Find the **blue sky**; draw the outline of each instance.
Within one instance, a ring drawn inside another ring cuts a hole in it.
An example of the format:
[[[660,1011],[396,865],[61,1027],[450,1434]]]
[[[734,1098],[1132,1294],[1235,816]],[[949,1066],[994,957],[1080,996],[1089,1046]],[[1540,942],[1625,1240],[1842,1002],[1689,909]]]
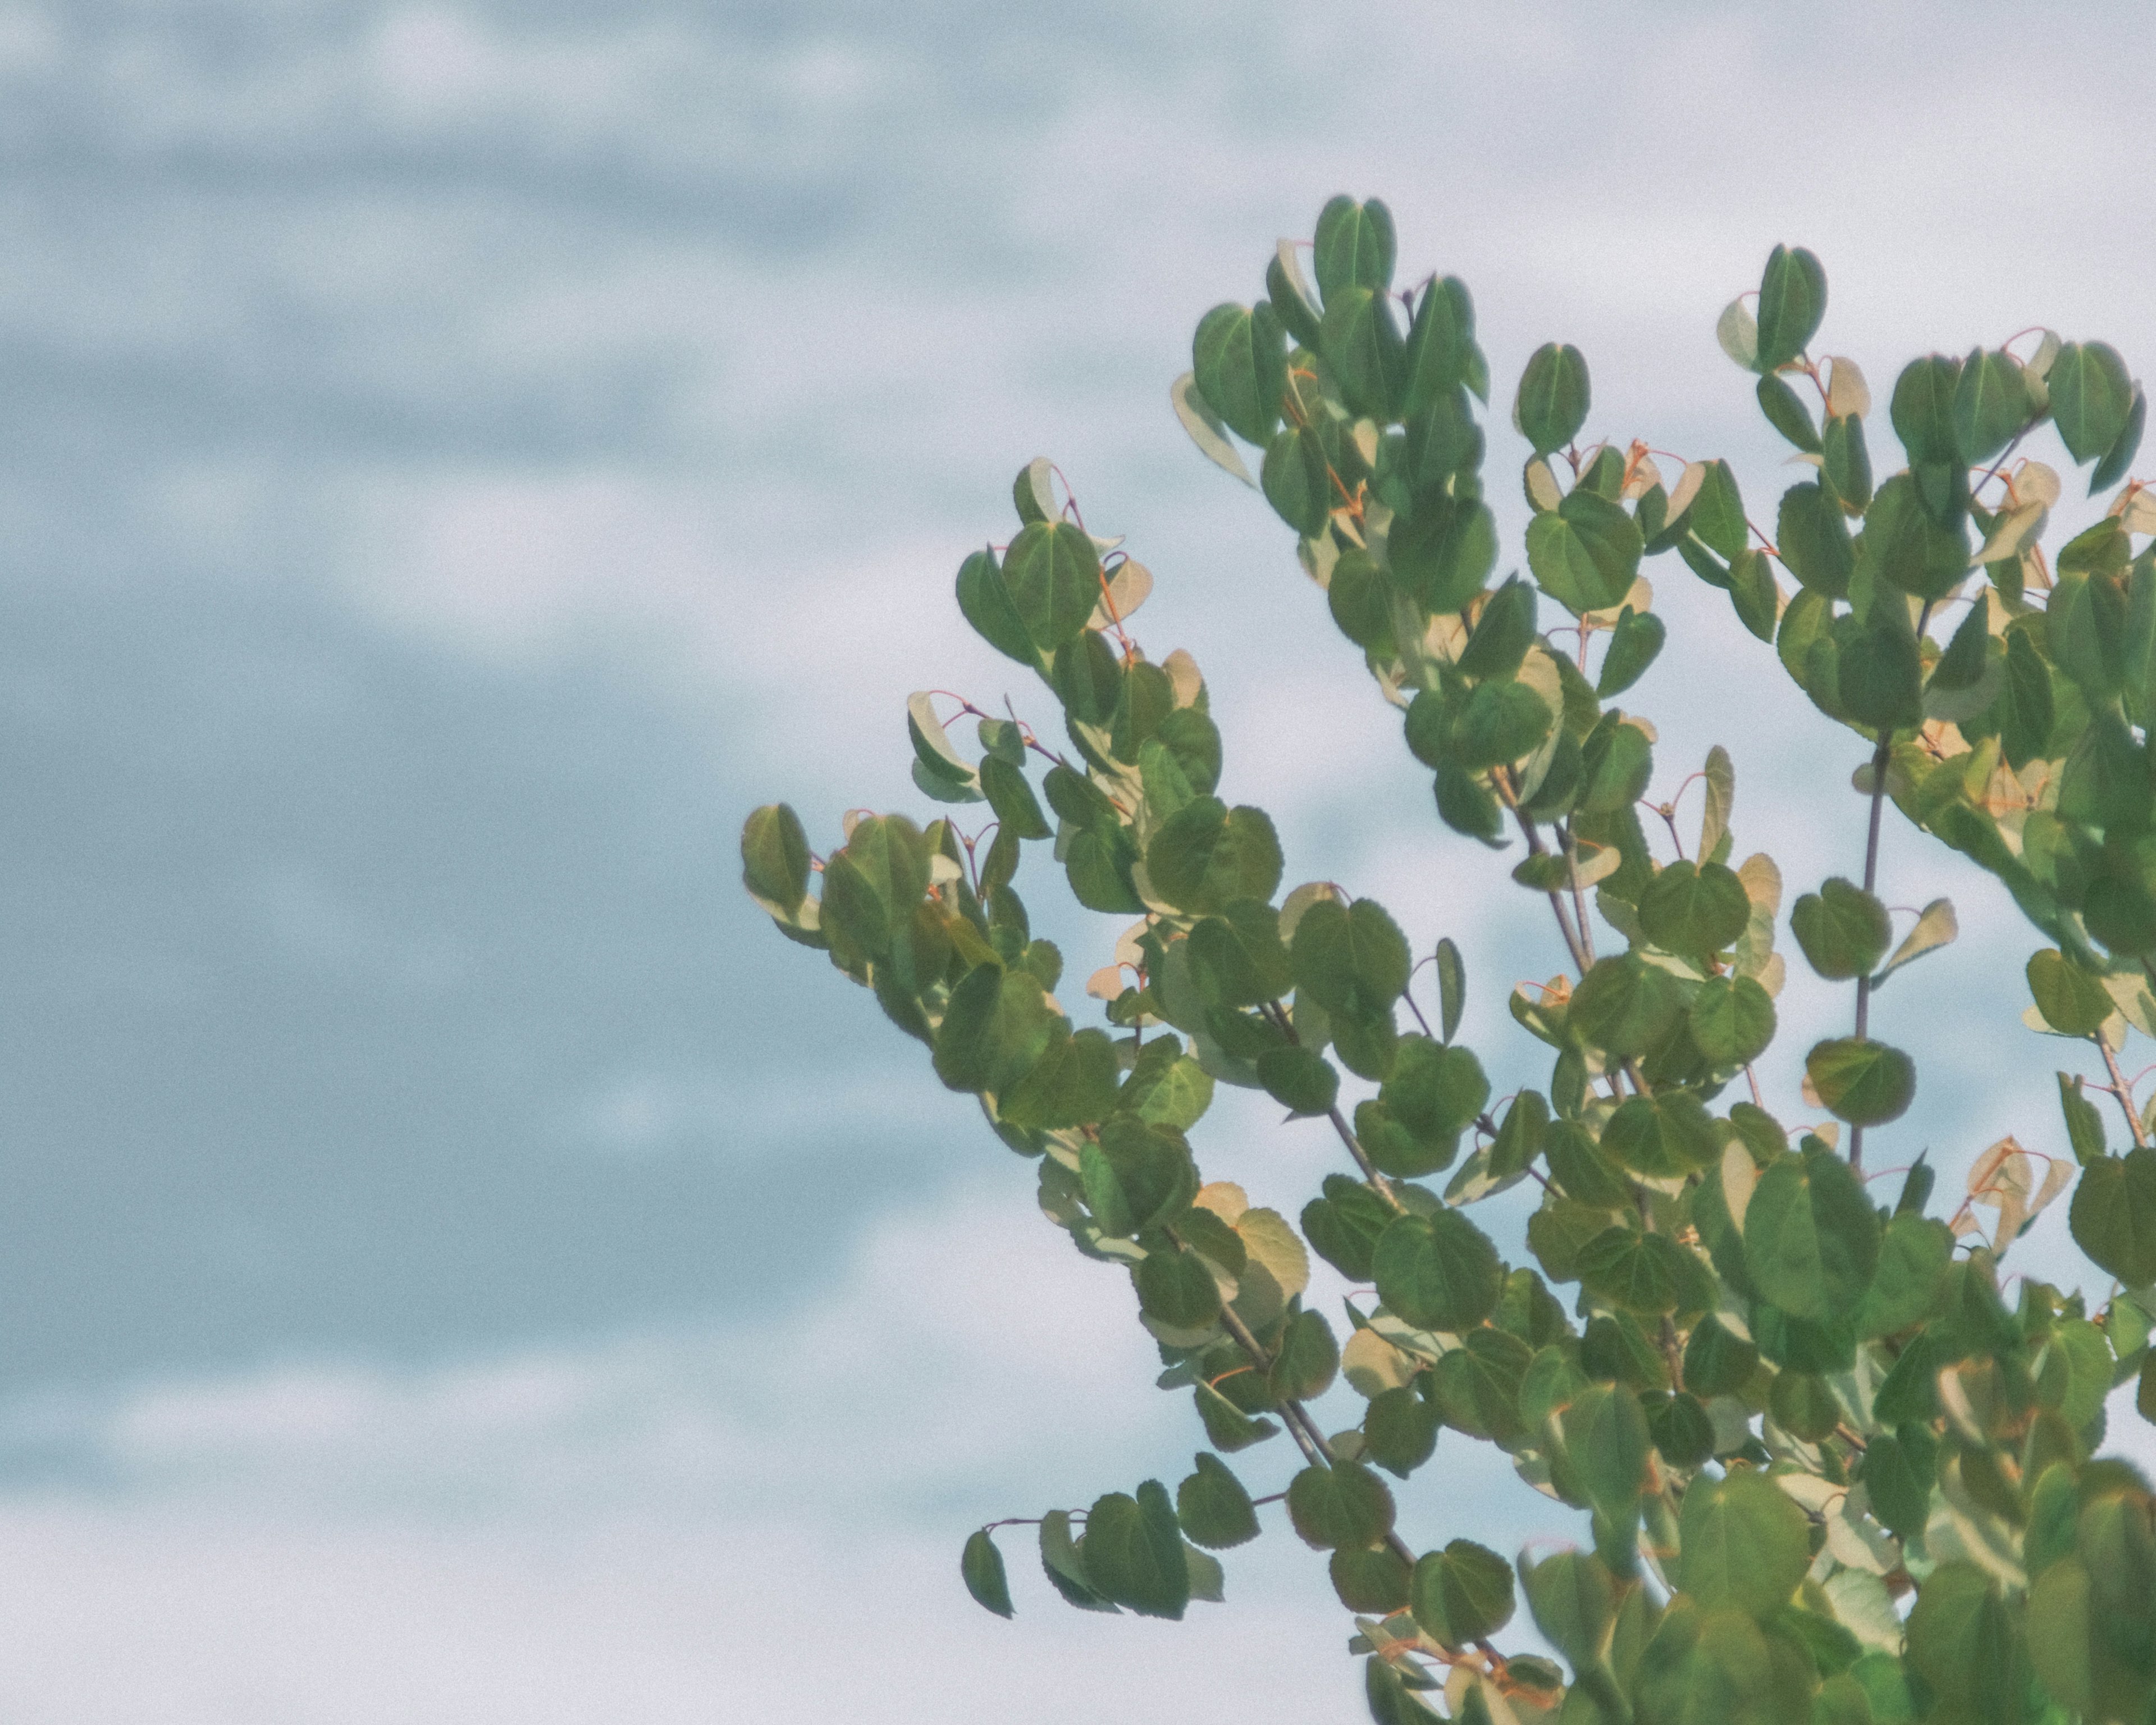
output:
[[[2031,322],[2156,352],[2143,8],[1486,5],[402,6],[343,3],[0,7],[0,1621],[11,1626],[0,1712],[28,1722],[782,1720],[816,1704],[897,1722],[981,1708],[1048,1722],[1164,1695],[1195,1718],[1351,1717],[1358,1707],[1319,1567],[1282,1532],[1230,1568],[1231,1604],[1178,1630],[1068,1614],[1023,1574],[1015,1625],[974,1612],[952,1574],[967,1527],[1188,1467],[1194,1424],[1161,1394],[1122,1285],[1033,1215],[1030,1179],[855,989],[769,932],[733,883],[741,815],[784,794],[827,839],[849,805],[910,806],[903,699],[927,685],[1025,698],[948,603],[958,557],[1006,526],[1009,475],[1045,451],[1159,578],[1142,636],[1199,655],[1228,737],[1229,788],[1280,817],[1292,879],[1337,877],[1469,952],[1472,1034],[1504,1089],[1533,1070],[1501,990],[1560,961],[1532,902],[1429,816],[1426,786],[1267,511],[1188,449],[1165,403],[1204,308],[1255,292],[1270,245],[1343,187],[1392,203],[1408,269],[1466,276],[1502,389],[1541,340],[1576,341],[1595,367],[1595,431],[1735,459],[1756,501],[1786,481],[1712,323],[1778,239],[1818,249],[1835,292],[1824,341],[1885,382],[1908,354],[1996,340]],[[1955,896],[1964,938],[1881,996],[1881,1029],[1924,1055],[1924,1091],[1894,1145],[1958,1169],[2002,1132],[2056,1148],[2055,1048],[2018,1029],[2027,937],[1999,897],[1935,847],[1890,836],[1889,900]],[[1638,700],[1661,726],[1664,782],[1741,736],[1737,834],[1804,884],[1859,860],[1851,743],[1815,715],[1674,562],[1654,570],[1674,643]],[[1291,1209],[1329,1163],[1317,1137],[1235,1098],[1208,1123],[1207,1167]],[[1546,1522],[1501,1467],[1417,1487],[1414,1535],[1513,1543]],[[1784,1040],[1840,1022],[1845,993],[1792,978]],[[1082,977],[1114,928],[1040,909]]]

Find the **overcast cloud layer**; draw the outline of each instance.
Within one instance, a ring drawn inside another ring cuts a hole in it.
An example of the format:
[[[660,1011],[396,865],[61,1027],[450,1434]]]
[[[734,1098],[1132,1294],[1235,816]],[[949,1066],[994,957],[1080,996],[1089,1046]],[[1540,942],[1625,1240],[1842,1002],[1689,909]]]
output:
[[[827,841],[849,805],[910,806],[902,701],[924,684],[1030,698],[955,616],[948,579],[966,548],[1008,531],[1009,474],[1045,451],[1160,578],[1140,635],[1199,655],[1228,739],[1228,790],[1277,814],[1293,878],[1336,877],[1468,951],[1474,1039],[1502,1090],[1541,1076],[1501,990],[1560,961],[1529,900],[1430,818],[1427,786],[1264,507],[1190,450],[1164,403],[1205,307],[1255,293],[1269,249],[1343,187],[1392,203],[1408,273],[1466,276],[1501,390],[1543,339],[1577,341],[1594,365],[1594,432],[1735,460],[1756,502],[1779,490],[1781,454],[1710,331],[1777,239],[1817,249],[1835,293],[1823,341],[1885,382],[1911,352],[1995,341],[2034,321],[2156,354],[2142,7],[1347,5],[1301,9],[1089,1],[1069,6],[28,5],[0,11],[0,1713],[37,1725],[781,1720],[824,1707],[874,1721],[1089,1718],[1148,1696],[1194,1719],[1349,1717],[1359,1710],[1318,1566],[1284,1532],[1229,1563],[1230,1599],[1178,1630],[1064,1612],[1013,1546],[1019,1621],[1000,1625],[964,1602],[952,1571],[968,1527],[1185,1470],[1199,1433],[1181,1400],[1157,1394],[1127,1290],[1031,1214],[1030,1178],[854,989],[770,932],[733,887],[732,838],[748,807],[786,794]],[[1921,1054],[1925,1087],[1890,1159],[1928,1147],[1951,1177],[2000,1132],[2056,1150],[2053,1045],[2011,1029],[2030,938],[2002,897],[1936,848],[1895,834],[1882,880],[1890,903],[1954,895],[1964,938],[1880,997],[1883,1029]],[[1737,834],[1804,882],[1857,862],[1852,753],[1673,560],[1652,569],[1674,642],[1639,699],[1660,725],[1662,794],[1716,742],[1741,738]],[[1329,1163],[1322,1135],[1237,1097],[1201,1135],[1207,1169],[1292,1207]],[[1514,1543],[1563,1520],[1485,1459],[1411,1494],[1410,1537]],[[1786,1046],[1841,1022],[1842,993],[1794,977],[1781,1002]],[[1113,927],[1045,908],[1036,909],[1082,977]],[[1790,1057],[1763,1073],[1785,1117],[1800,1115]],[[1498,415],[1491,473],[1521,458]]]

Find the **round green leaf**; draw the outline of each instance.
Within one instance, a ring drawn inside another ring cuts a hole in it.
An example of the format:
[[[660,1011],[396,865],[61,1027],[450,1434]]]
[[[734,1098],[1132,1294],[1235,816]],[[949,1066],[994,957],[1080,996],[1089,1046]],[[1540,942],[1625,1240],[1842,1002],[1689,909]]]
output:
[[[1290,425],[1281,428],[1269,442],[1260,469],[1260,485],[1264,495],[1282,519],[1304,537],[1314,537],[1324,531],[1331,509],[1342,500],[1336,494],[1322,444],[1314,430]]]
[[[1656,1449],[1670,1466],[1682,1468],[1698,1467],[1712,1456],[1714,1441],[1713,1423],[1695,1394],[1682,1391],[1674,1394],[1647,1411],[1649,1431]]]
[[[1490,1095],[1490,1085],[1476,1055],[1466,1047],[1442,1045],[1419,1034],[1401,1038],[1392,1074],[1381,1089],[1380,1098],[1389,1116],[1419,1139],[1431,1142],[1451,1141],[1481,1115]]]
[[[1156,1322],[1177,1330],[1194,1331],[1207,1328],[1218,1318],[1221,1307],[1219,1289],[1210,1269],[1198,1255],[1186,1248],[1165,1248],[1151,1251],[1136,1268],[1135,1277],[1142,1311]]]
[[[1760,1620],[1786,1606],[1812,1561],[1804,1512],[1763,1474],[1734,1467],[1721,1480],[1696,1479],[1686,1493],[1681,1518],[1683,1591],[1707,1609],[1732,1605]]]
[[[1660,618],[1650,613],[1636,613],[1628,605],[1622,610],[1615,625],[1596,683],[1595,694],[1604,700],[1625,691],[1636,683],[1657,657],[1666,642],[1666,629]]]
[[[1111,1492],[1096,1500],[1088,1514],[1081,1554],[1086,1583],[1100,1595],[1141,1615],[1180,1620],[1189,1599],[1189,1574],[1181,1531],[1165,1487],[1151,1480],[1140,1486],[1137,1497]]]
[[[1784,1312],[1798,1318],[1813,1318],[1852,1311],[1871,1282],[1881,1251],[1881,1225],[1856,1175],[1831,1152],[1778,1157],[1761,1174],[1745,1215],[1743,1234],[1746,1268],[1758,1292]]]
[[[1327,295],[1321,330],[1320,351],[1351,413],[1382,420],[1392,418],[1401,363],[1401,338],[1392,318],[1389,298],[1382,291],[1356,285]]]
[[[1101,1120],[1114,1105],[1120,1077],[1114,1042],[1105,1032],[1091,1028],[1052,1040],[1020,1079],[999,1099],[998,1117],[1009,1124],[1024,1128],[1055,1130],[1086,1125]]]
[[[1145,866],[1154,891],[1185,911],[1200,915],[1216,911],[1235,899],[1270,900],[1278,887],[1283,863],[1273,824],[1261,810],[1245,806],[1229,810],[1214,797],[1199,797],[1160,825],[1146,852]]]
[[[1542,589],[1575,614],[1620,605],[1631,588],[1645,547],[1637,522],[1620,506],[1582,486],[1567,494],[1557,510],[1537,515],[1527,528],[1526,541],[1530,568]]]
[[[1846,597],[1856,552],[1840,508],[1815,483],[1805,482],[1789,488],[1782,498],[1777,517],[1777,551],[1784,563],[1805,588],[1836,599]]]
[[[1877,1265],[1857,1313],[1858,1334],[1866,1339],[1893,1334],[1928,1317],[1936,1306],[1951,1260],[1953,1237],[1946,1224],[1913,1210],[1895,1214],[1885,1228]]]
[[[1268,1389],[1276,1400],[1307,1400],[1322,1394],[1331,1384],[1338,1368],[1338,1347],[1322,1312],[1304,1310],[1292,1317],[1283,1332],[1268,1377]]]
[[[1993,461],[2033,416],[2035,410],[2020,362],[2005,351],[1978,349],[1965,358],[1958,378],[1952,410],[1956,444],[1961,459],[1973,466]]]
[[[1313,1249],[1351,1281],[1363,1282],[1371,1280],[1373,1255],[1377,1243],[1393,1214],[1368,1187],[1344,1175],[1329,1175],[1324,1182],[1324,1196],[1306,1204],[1301,1215],[1301,1230]],[[1363,1117],[1358,1107],[1358,1126]]]
[[[2053,419],[2071,455],[2076,463],[2086,463],[2108,452],[2127,424],[2134,391],[2124,361],[2108,344],[2069,342],[2061,348],[2046,379]]]
[[[1003,1559],[988,1532],[981,1529],[969,1536],[962,1552],[961,1574],[970,1596],[987,1610],[1008,1620],[1014,1615]]]
[[[1320,294],[1327,302],[1340,290],[1356,286],[1383,292],[1390,284],[1395,254],[1394,227],[1389,209],[1380,199],[1361,203],[1342,194],[1329,200],[1320,214],[1315,232],[1313,264]]]
[[[1404,518],[1395,518],[1387,545],[1388,564],[1400,588],[1434,614],[1458,613],[1483,589],[1496,561],[1498,549],[1494,516],[1478,497],[1455,497],[1440,490],[1426,489],[1416,494]]]
[[[1195,1471],[1183,1481],[1177,1492],[1177,1516],[1184,1535],[1199,1546],[1215,1550],[1232,1548],[1257,1537],[1260,1529],[1253,1503],[1238,1477],[1214,1455],[1201,1451],[1195,1457]]]
[[[1373,1399],[1363,1420],[1364,1450],[1368,1459],[1404,1479],[1431,1457],[1437,1440],[1438,1419],[1435,1409],[1411,1387],[1404,1385],[1383,1391]]]
[[[1736,873],[1720,863],[1679,860],[1667,865],[1656,875],[1639,896],[1638,910],[1641,927],[1652,942],[1666,951],[1691,957],[1707,957],[1730,947],[1744,933],[1750,919],[1751,902]]]
[[[1761,371],[1774,372],[1799,357],[1818,329],[1826,305],[1827,289],[1824,270],[1817,258],[1806,249],[1777,245],[1770,254],[1763,273],[1756,316],[1758,331],[1756,362]]]
[[[1363,1018],[1389,1010],[1405,989],[1412,966],[1411,948],[1399,927],[1376,900],[1364,897],[1348,905],[1329,897],[1310,906],[1296,925],[1289,951],[1296,986],[1329,1013]]]
[[[1938,600],[1967,577],[1970,549],[1963,521],[1943,525],[1923,504],[1913,478],[1904,473],[1886,480],[1879,488],[1867,514],[1862,543],[1862,557],[1875,578],[1923,599]]]
[[[2082,1168],[2070,1207],[2069,1226],[2076,1242],[2097,1266],[2130,1286],[2141,1287],[2156,1281],[2156,1150],[2139,1146],[2121,1158],[2104,1158]]]
[[[1589,1293],[1617,1308],[1645,1316],[1657,1316],[1676,1311],[1686,1276],[1682,1250],[1666,1235],[1646,1233],[1618,1224],[1605,1230],[1581,1248],[1578,1257],[1580,1280]]]
[[[1833,1432],[1840,1418],[1840,1409],[1825,1378],[1815,1373],[1785,1370],[1776,1376],[1770,1393],[1769,1410],[1775,1422],[1791,1435],[1806,1441],[1815,1441]]]
[[[1028,524],[1013,541],[1005,556],[1003,574],[1014,606],[1034,646],[1045,652],[1073,639],[1083,630],[1101,597],[1101,567],[1097,551],[1084,530],[1070,521],[1041,521]]]
[[[1514,408],[1514,424],[1538,454],[1548,454],[1570,444],[1584,424],[1592,398],[1587,363],[1576,347],[1549,343],[1535,351],[1522,377]]]
[[[1253,444],[1265,444],[1279,422],[1281,401],[1286,388],[1286,360],[1284,332],[1273,306],[1262,300],[1254,309],[1229,303],[1214,307],[1199,323],[1194,341],[1194,372],[1199,392],[1230,429]]]
[[[1384,1616],[1404,1607],[1409,1603],[1410,1569],[1405,1560],[1387,1543],[1367,1548],[1341,1548],[1332,1552],[1327,1570],[1337,1596],[1348,1610]]]
[[[1696,1093],[1686,1090],[1668,1090],[1652,1096],[1633,1096],[1618,1106],[1604,1127],[1601,1150],[1637,1173],[1653,1178],[1675,1177],[1703,1169],[1717,1162],[1722,1151],[1723,1132]]]
[[[1396,1217],[1379,1239],[1373,1258],[1373,1275],[1380,1296],[1392,1311],[1418,1327],[1459,1332],[1477,1325],[1494,1310],[1502,1291],[1503,1270],[1494,1245],[1470,1219],[1449,1208],[1427,1218],[1412,1214]]]
[[[1643,1486],[1650,1441],[1644,1411],[1634,1390],[1622,1384],[1594,1383],[1577,1393],[1561,1415],[1564,1450],[1594,1507],[1608,1517],[1630,1514]]]
[[[1883,1124],[1897,1118],[1911,1106],[1917,1084],[1913,1061],[1902,1051],[1879,1042],[1851,1038],[1830,1040],[1816,1045],[1807,1056],[1805,1070],[1823,1104],[1840,1119],[1860,1126]]]
[[[1378,1476],[1356,1462],[1342,1460],[1328,1466],[1313,1466],[1302,1470],[1289,1482],[1286,1504],[1296,1531],[1306,1543],[1317,1549],[1371,1546],[1385,1538],[1394,1527],[1394,1503],[1389,1490]]]
[[[1569,1028],[1590,1044],[1621,1060],[1640,1055],[1666,1040],[1685,1007],[1675,979],[1666,972],[1630,954],[1599,960],[1582,980],[1569,1004],[1567,1019]]]
[[[1829,879],[1818,894],[1804,894],[1792,908],[1789,924],[1799,946],[1817,973],[1828,980],[1844,980],[1870,974],[1883,959],[1892,939],[1892,925],[1885,907],[1875,896],[1843,878]]]
[[[2009,1662],[2018,1645],[1995,1583],[1974,1563],[1959,1558],[1940,1564],[1924,1581],[1906,1623],[1907,1657],[1945,1704],[1973,1710],[1989,1697],[2005,1692]]]
[[[1511,1620],[1516,1604],[1512,1566],[1498,1554],[1471,1541],[1454,1538],[1442,1551],[1426,1553],[1416,1563],[1411,1584],[1410,1606],[1417,1625],[1445,1645],[1457,1649],[1488,1638]]]
[[[782,803],[764,806],[753,811],[744,824],[741,842],[744,883],[749,892],[775,915],[791,916],[804,901],[810,871],[810,852],[802,824],[791,806]]]
[[[1255,1064],[1258,1080],[1269,1095],[1298,1117],[1322,1115],[1331,1109],[1337,1096],[1338,1074],[1328,1061],[1315,1050],[1298,1045],[1270,1049],[1259,1055]]]
[[[1778,1022],[1773,999],[1758,983],[1748,976],[1726,975],[1709,978],[1697,989],[1687,1010],[1688,1028],[1694,1044],[1712,1067],[1744,1065],[1758,1057],[1771,1043]]]
[[[1958,361],[1933,353],[1911,362],[1897,377],[1889,411],[1892,424],[1912,464],[1954,463],[1963,459],[1955,439],[1953,404],[1959,372]],[[2055,364],[2052,378],[2059,375]]]
[[[2066,960],[2056,948],[2045,948],[2034,954],[2028,962],[2025,974],[2036,1007],[2051,1029],[2067,1036],[2085,1036],[2095,1033],[2118,1009],[2100,980]]]
[[[1485,682],[1473,690],[1461,708],[1452,732],[1453,757],[1458,765],[1472,772],[1517,761],[1538,747],[1553,727],[1555,717],[1539,694],[1524,683],[1509,680]]]
[[[1750,1378],[1758,1362],[1757,1346],[1730,1332],[1712,1314],[1702,1319],[1688,1339],[1682,1360],[1683,1379],[1687,1388],[1699,1396],[1710,1397],[1738,1393]]]

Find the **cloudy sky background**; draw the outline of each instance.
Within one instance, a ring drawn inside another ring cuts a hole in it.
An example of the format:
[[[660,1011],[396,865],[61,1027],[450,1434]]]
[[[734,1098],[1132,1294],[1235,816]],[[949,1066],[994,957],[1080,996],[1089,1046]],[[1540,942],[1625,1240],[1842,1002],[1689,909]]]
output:
[[[1502,993],[1561,962],[1534,902],[1431,816],[1426,783],[1265,508],[1189,449],[1164,400],[1205,307],[1255,293],[1270,248],[1343,187],[1392,203],[1406,277],[1443,267],[1471,281],[1501,393],[1541,340],[1576,341],[1594,366],[1594,432],[1735,459],[1758,516],[1788,478],[1711,328],[1777,239],[1814,246],[1834,284],[1824,348],[1854,354],[1881,390],[1911,353],[1995,341],[2031,322],[2156,353],[2146,10],[2121,7],[1064,4],[393,6],[234,3],[0,10],[0,1714],[26,1722],[246,1725],[998,1717],[1062,1722],[1165,1696],[1199,1720],[1358,1717],[1320,1564],[1277,1529],[1181,1629],[1065,1611],[1010,1535],[1017,1623],[971,1608],[953,1573],[968,1527],[1186,1471],[1199,1435],[1184,1399],[1161,1395],[1122,1279],[1081,1260],[1031,1211],[1031,1179],[855,989],[770,932],[733,884],[741,816],[784,794],[827,843],[847,806],[911,807],[902,701],[927,685],[1045,705],[963,629],[948,583],[966,548],[1007,532],[1010,474],[1045,451],[1160,579],[1140,637],[1198,655],[1228,737],[1228,792],[1274,809],[1296,879],[1335,877],[1468,952],[1471,1034],[1503,1091],[1543,1074]],[[2060,1149],[2051,1045],[2017,1027],[2029,935],[1985,881],[1891,825],[1883,891],[1897,905],[1953,894],[1965,937],[1881,995],[1880,1029],[1924,1056],[1919,1106],[1876,1150],[1959,1168],[2001,1132]],[[1861,860],[1853,751],[1672,558],[1652,567],[1674,639],[1638,701],[1661,724],[1662,793],[1722,740],[1738,753],[1739,847],[1771,847],[1795,891]],[[1406,1512],[1409,1537],[1517,1542],[1567,1519],[1453,1438]],[[1291,1210],[1333,1162],[1322,1133],[1229,1096],[1202,1134],[1206,1168]],[[1844,1019],[1847,993],[1793,976],[1782,1015],[1794,1050]],[[1077,980],[1103,958],[1113,924],[1058,911],[1033,892]],[[1766,1073],[1784,1118],[1799,1118],[1793,1052]],[[1241,1470],[1275,1490],[1291,1465],[1272,1445]],[[1523,454],[1497,417],[1495,485]]]

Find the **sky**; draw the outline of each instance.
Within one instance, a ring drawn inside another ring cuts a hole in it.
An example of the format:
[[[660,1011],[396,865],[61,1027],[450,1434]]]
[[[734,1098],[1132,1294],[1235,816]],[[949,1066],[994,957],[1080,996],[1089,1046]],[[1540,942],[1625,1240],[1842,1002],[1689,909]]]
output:
[[[1432,817],[1426,781],[1267,510],[1188,447],[1166,402],[1206,308],[1256,294],[1270,249],[1341,189],[1389,202],[1408,278],[1442,268],[1469,280],[1500,392],[1543,340],[1578,342],[1594,368],[1594,433],[1734,461],[1756,510],[1789,480],[1712,327],[1779,240],[1816,249],[1833,286],[1823,342],[1887,384],[1905,358],[2046,326],[2156,353],[2146,9],[2134,6],[1252,3],[405,5],[164,3],[0,7],[0,1715],[28,1725],[468,1725],[793,1719],[814,1708],[897,1725],[982,1712],[1051,1724],[1142,1704],[1196,1720],[1353,1719],[1361,1709],[1321,1565],[1281,1527],[1229,1563],[1229,1599],[1174,1627],[1065,1610],[1013,1540],[1014,1623],[963,1599],[955,1557],[970,1527],[1186,1471],[1200,1435],[1183,1399],[1160,1394],[1125,1280],[1081,1258],[1034,1211],[1031,1178],[856,988],[773,932],[736,885],[742,816],[784,796],[827,846],[848,807],[913,808],[903,702],[928,685],[1043,706],[958,619],[949,583],[967,550],[1008,532],[1010,475],[1043,452],[1158,578],[1139,636],[1199,657],[1227,740],[1227,793],[1276,814],[1293,880],[1335,878],[1468,955],[1471,1039],[1503,1091],[1542,1075],[1502,993],[1562,963],[1537,902]],[[1997,891],[1938,847],[1891,824],[1881,880],[1892,904],[1954,897],[1964,937],[1881,992],[1876,1024],[1921,1056],[1919,1103],[1877,1151],[1958,1171],[2002,1132],[2056,1153],[2056,1045],[2020,1029],[2029,933]],[[1771,849],[1791,890],[1861,863],[1855,751],[1672,558],[1650,568],[1672,643],[1635,700],[1659,725],[1658,794],[1722,741],[1737,754],[1738,850]],[[1452,1437],[1409,1493],[1409,1536],[1498,1545],[1568,1529],[1501,1466]],[[1332,1163],[1321,1130],[1231,1096],[1200,1130],[1202,1164],[1293,1210]],[[1792,976],[1769,1100],[1796,1120],[1797,1053],[1846,1013],[1846,992]],[[1082,978],[1117,931],[1034,891],[1035,912]],[[2076,1273],[2056,1214],[2017,1249],[2054,1276]],[[1256,1451],[1244,1477],[1277,1490],[1290,1460]],[[1496,414],[1491,474],[1525,455]],[[1510,546],[1526,511],[1496,483]]]

